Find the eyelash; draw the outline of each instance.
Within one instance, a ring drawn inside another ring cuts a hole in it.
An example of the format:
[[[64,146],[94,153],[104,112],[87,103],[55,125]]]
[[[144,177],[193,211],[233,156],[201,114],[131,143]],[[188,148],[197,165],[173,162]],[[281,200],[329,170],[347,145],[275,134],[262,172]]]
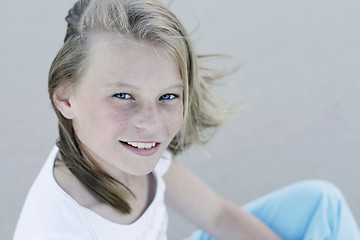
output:
[[[130,94],[126,93],[117,93],[113,95],[113,97],[121,99],[133,99],[133,98]],[[169,94],[165,94],[160,97],[159,100],[172,100],[178,98],[178,95],[174,94],[167,93]]]
[[[168,93],[170,94],[165,94],[160,97],[160,100],[172,100],[177,98],[179,97],[175,94],[172,94]],[[165,96],[169,97],[171,98],[164,98]]]
[[[113,97],[121,99],[131,99],[132,97],[130,94],[126,93],[117,93],[113,95]],[[124,97],[121,97],[122,96]]]

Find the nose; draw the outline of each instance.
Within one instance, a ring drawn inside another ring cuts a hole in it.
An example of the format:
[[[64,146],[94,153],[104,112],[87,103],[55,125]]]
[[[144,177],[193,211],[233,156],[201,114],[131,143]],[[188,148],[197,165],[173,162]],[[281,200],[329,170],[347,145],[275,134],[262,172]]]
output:
[[[162,125],[162,122],[161,115],[158,108],[156,104],[147,104],[145,105],[139,106],[133,118],[133,123],[137,129],[143,130],[149,132],[157,132]]]

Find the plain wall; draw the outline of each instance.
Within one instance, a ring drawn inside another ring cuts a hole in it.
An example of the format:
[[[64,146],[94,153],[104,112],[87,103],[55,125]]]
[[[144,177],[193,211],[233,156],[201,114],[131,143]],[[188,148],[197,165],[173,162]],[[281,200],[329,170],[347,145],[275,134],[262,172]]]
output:
[[[220,194],[238,203],[242,204],[282,186],[305,179],[323,179],[331,181],[341,188],[356,218],[360,221],[359,163],[360,159],[360,14],[360,1],[354,0],[339,1],[331,0],[288,0],[258,1],[174,0],[171,7],[183,21],[193,37],[196,50],[200,53],[222,53],[232,55],[243,65],[240,71],[226,78],[226,85],[215,89],[217,93],[242,104],[240,111],[221,128],[206,148],[207,154],[199,147],[194,147],[179,157],[180,161],[198,175]],[[49,67],[63,40],[66,25],[64,18],[74,1],[66,0],[56,1],[40,0],[30,1],[2,1],[0,59],[0,135],[0,208],[0,239],[11,239],[25,196],[57,138],[57,123],[47,95],[47,74]],[[195,230],[194,226],[170,212],[169,239],[180,239]],[[233,66],[235,61],[229,60],[229,66]]]

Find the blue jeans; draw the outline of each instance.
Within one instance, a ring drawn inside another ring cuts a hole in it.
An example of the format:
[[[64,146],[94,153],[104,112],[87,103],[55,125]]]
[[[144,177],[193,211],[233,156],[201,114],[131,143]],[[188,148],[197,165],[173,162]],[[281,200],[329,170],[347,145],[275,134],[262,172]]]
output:
[[[360,233],[359,228],[341,192],[330,182],[314,180],[301,182],[286,187],[247,204],[243,208],[257,217],[272,229],[282,238],[288,240],[302,239],[309,240],[360,240]],[[214,240],[211,236],[200,230],[185,240]]]

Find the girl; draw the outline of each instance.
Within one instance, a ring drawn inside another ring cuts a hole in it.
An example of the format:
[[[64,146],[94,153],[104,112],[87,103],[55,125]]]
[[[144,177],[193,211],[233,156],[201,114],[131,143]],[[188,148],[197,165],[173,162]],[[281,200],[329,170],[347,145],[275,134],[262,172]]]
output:
[[[17,226],[14,239],[98,239],[102,240],[121,239],[166,239],[167,217],[165,204],[184,216],[206,232],[197,231],[188,239],[360,239],[359,230],[341,193],[331,184],[317,181],[300,183],[276,192],[245,206],[246,211],[219,196],[175,160],[175,156],[196,141],[201,143],[209,140],[210,133],[219,126],[232,110],[214,96],[209,89],[210,82],[218,77],[198,66],[198,57],[194,53],[188,34],[179,21],[165,6],[155,0],[79,0],[65,17],[68,24],[64,44],[52,64],[49,75],[49,95],[59,121],[59,139],[29,193]]]

